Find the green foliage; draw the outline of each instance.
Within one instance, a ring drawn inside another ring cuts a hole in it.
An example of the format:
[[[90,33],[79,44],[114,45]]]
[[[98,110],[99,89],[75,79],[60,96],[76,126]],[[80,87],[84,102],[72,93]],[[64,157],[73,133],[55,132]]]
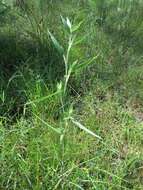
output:
[[[60,1],[34,0],[28,1],[20,0],[8,1],[0,1],[0,174],[0,189],[19,190],[31,189],[35,190],[78,189],[119,190],[123,189],[138,190],[143,189],[143,150],[142,146],[143,98],[142,45],[143,32],[142,28],[143,4],[142,0],[84,0],[72,1],[66,0]]]

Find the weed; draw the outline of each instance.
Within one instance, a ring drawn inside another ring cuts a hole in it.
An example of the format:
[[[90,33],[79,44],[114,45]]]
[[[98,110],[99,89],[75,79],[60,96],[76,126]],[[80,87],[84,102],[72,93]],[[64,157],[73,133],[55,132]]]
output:
[[[143,35],[142,28],[142,12],[143,4],[141,0],[113,0],[108,1],[104,0],[52,1],[41,0],[31,1],[6,1],[0,1],[0,118],[0,189],[19,190],[31,189],[35,190],[52,189],[96,189],[100,190],[107,189],[111,190],[130,189],[142,189],[143,170],[142,127],[143,115],[142,104],[142,39]]]

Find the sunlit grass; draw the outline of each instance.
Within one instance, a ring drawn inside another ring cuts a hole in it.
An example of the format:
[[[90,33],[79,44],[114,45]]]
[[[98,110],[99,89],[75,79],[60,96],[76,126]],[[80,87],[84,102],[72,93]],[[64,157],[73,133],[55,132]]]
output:
[[[12,7],[0,3],[0,14],[2,14],[0,28],[0,127],[0,189],[17,190],[34,189],[32,190],[55,189],[82,189],[113,190],[128,189],[139,190],[143,189],[143,148],[142,131],[143,127],[142,92],[143,85],[142,78],[142,54],[141,50],[142,28],[142,1],[125,1],[121,0],[105,1],[98,0],[78,1],[50,1],[50,2],[37,0],[35,1],[27,1],[23,6],[20,0]]]

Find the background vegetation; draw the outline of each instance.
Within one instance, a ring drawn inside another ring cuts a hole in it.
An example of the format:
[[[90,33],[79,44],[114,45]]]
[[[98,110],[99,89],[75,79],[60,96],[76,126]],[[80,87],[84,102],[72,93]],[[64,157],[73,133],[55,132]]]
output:
[[[143,37],[143,0],[32,0],[0,0],[0,174],[0,189],[17,190],[43,190],[70,189],[119,190],[124,189],[139,190],[143,189],[143,65],[142,45]]]

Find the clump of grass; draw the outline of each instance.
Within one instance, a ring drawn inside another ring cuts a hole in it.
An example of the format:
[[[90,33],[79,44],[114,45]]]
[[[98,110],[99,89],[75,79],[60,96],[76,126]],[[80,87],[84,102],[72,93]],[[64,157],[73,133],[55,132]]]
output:
[[[133,1],[127,2],[123,1],[78,1],[78,3],[64,1],[64,3],[56,2],[52,1],[48,4],[44,1],[37,0],[32,10],[32,5],[34,1],[29,2],[23,10],[11,9],[16,11],[17,21],[14,20],[14,27],[9,26],[2,26],[6,39],[9,30],[17,37],[13,44],[17,46],[18,50],[13,54],[13,46],[8,42],[1,44],[0,47],[4,47],[0,52],[1,68],[8,62],[11,56],[13,57],[13,70],[7,74],[1,69],[0,74],[1,79],[0,92],[0,166],[0,189],[38,189],[36,190],[45,189],[113,189],[142,189],[142,167],[143,163],[142,136],[142,119],[137,118],[142,115],[142,109],[136,109],[131,103],[138,95],[140,101],[134,103],[141,107],[141,93],[142,84],[141,80],[142,56],[130,46],[130,38],[120,35],[115,43],[116,36],[113,30],[119,25],[126,31],[134,29],[133,19],[127,18],[130,15],[136,14],[135,5]],[[120,13],[115,11],[117,7],[122,6],[124,15],[131,4],[129,15],[119,21],[116,17],[121,16]],[[62,26],[55,23],[56,17],[51,22],[51,16],[56,15],[64,15],[68,13],[68,18],[61,17],[62,22]],[[23,48],[22,42],[30,41],[33,44],[34,54],[31,50],[30,45],[28,49]],[[74,19],[73,15],[78,12],[80,15]],[[48,5],[49,12],[45,14],[46,5]],[[71,95],[72,89],[77,96]],[[53,7],[58,7],[53,14]],[[71,7],[71,11],[67,11],[67,7]],[[141,31],[133,33],[137,36]],[[29,21],[27,25],[24,24],[25,20]],[[124,5],[120,5],[120,2],[127,3]],[[117,19],[115,23],[111,20],[116,18]],[[126,25],[130,20],[130,26]],[[113,36],[109,35],[110,30]],[[40,2],[45,4],[40,6]],[[4,62],[4,57],[8,60]],[[125,25],[122,25],[126,19]]]

